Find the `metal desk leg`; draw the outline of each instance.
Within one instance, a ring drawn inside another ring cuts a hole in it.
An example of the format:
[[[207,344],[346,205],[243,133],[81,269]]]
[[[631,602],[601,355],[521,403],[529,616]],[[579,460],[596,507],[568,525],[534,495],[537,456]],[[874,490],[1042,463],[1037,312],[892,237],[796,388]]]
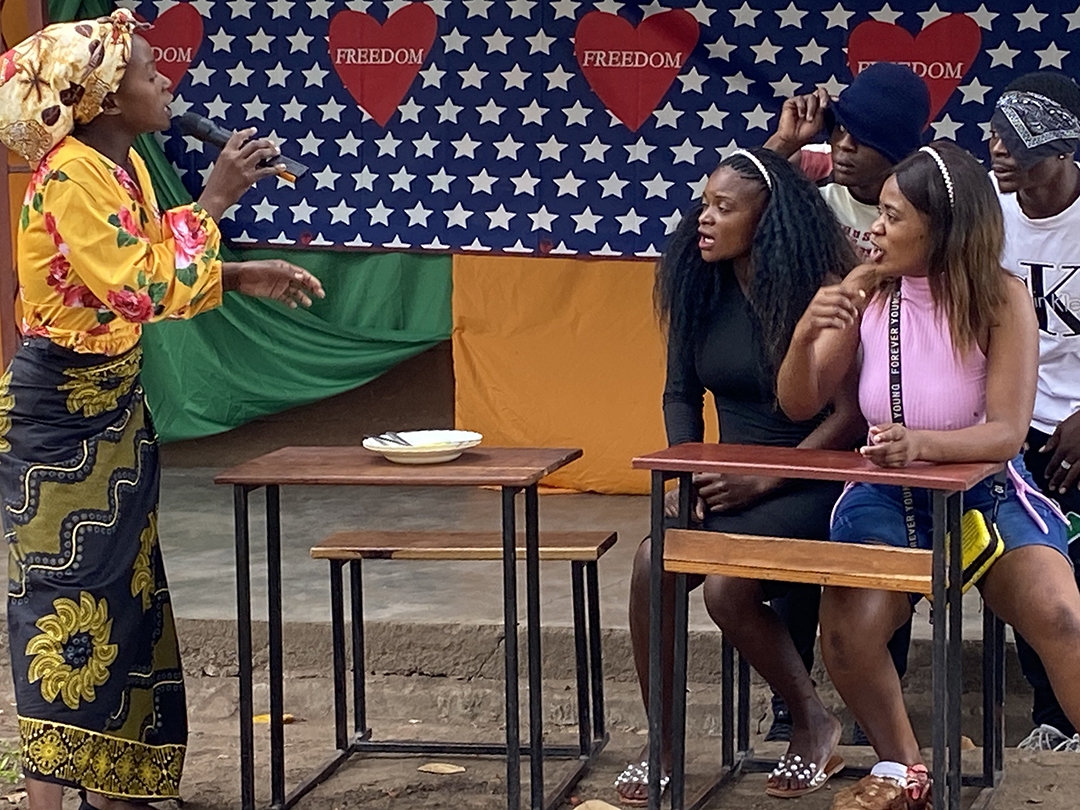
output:
[[[584,576],[584,561],[571,561],[574,636],[579,742],[580,756],[587,759],[591,754],[592,739],[590,717],[589,692],[589,665]]]
[[[933,554],[932,565],[933,629],[932,680],[933,702],[933,741],[932,774],[935,796],[948,807],[946,759],[947,671],[949,666],[947,637],[948,621],[946,602],[946,557],[945,550],[946,508],[946,494],[935,490],[932,494]]]
[[[735,649],[726,636],[722,636],[721,707],[721,764],[726,769],[734,768],[735,762],[735,749],[736,739],[735,716]]]
[[[995,782],[994,758],[996,737],[996,716],[994,703],[995,693],[995,680],[994,663],[996,659],[996,641],[993,624],[995,618],[989,607],[984,603],[982,607],[983,613],[983,631],[982,635],[983,653],[982,687],[983,691],[983,742],[982,746],[983,756],[983,766],[982,783],[984,787],[993,787]]]
[[[607,737],[605,713],[602,655],[602,645],[597,562],[585,562],[586,586],[588,604],[590,659],[590,672],[592,683],[593,736],[597,740],[603,741]]]
[[[344,562],[340,560],[330,560],[330,569],[332,651],[334,694],[335,739],[336,748],[340,751],[347,749],[349,745],[347,726],[347,709],[343,586],[342,582]]]
[[[660,788],[663,723],[662,686],[663,682],[662,663],[662,587],[664,531],[664,472],[653,471],[651,477],[650,588],[649,651],[649,705],[648,709],[649,741],[648,810],[660,810]]]
[[[507,766],[507,805],[509,810],[519,810],[521,790],[520,779],[520,744],[517,628],[516,529],[515,497],[518,490],[505,486],[502,491],[503,575],[504,605],[504,643],[505,663]]]
[[[544,810],[542,681],[542,669],[540,599],[538,505],[537,484],[525,488],[525,551],[527,594],[527,638],[529,657],[529,687],[530,781],[531,807],[535,810]]]
[[[675,575],[674,597],[673,658],[672,712],[671,744],[672,748],[671,803],[672,810],[683,810],[685,799],[685,737],[687,690],[688,644],[688,581],[684,574]],[[684,529],[689,527],[693,500],[692,477],[688,474],[680,474],[677,526]]]
[[[350,575],[350,599],[352,622],[354,736],[359,739],[368,739],[372,735],[366,720],[366,669],[362,572],[362,560],[358,559],[349,561]]]
[[[672,687],[672,745],[671,806],[672,810],[683,810],[685,794],[685,753],[687,669],[688,598],[686,574],[675,575],[673,660],[674,664]]]
[[[738,664],[738,694],[737,751],[741,753],[750,751],[750,711],[751,689],[751,672],[749,663],[740,652]]]
[[[995,617],[994,626],[995,642],[995,706],[997,713],[997,735],[994,748],[995,769],[998,779],[1004,770],[1004,728],[1005,724],[1004,715],[1005,689],[1005,624],[999,617]]]
[[[661,757],[664,731],[663,668],[663,554],[665,523],[664,516],[664,484],[666,477],[662,471],[653,471],[651,494],[650,571],[649,672],[649,745],[648,804],[649,810],[660,810]],[[688,473],[678,473],[680,491],[678,525],[684,527],[689,526],[692,486],[692,476]]]
[[[253,684],[252,661],[250,567],[248,497],[248,488],[238,484],[234,488],[234,515],[237,596],[239,691],[241,810],[255,810],[254,777]]]
[[[1003,633],[999,633],[999,626],[1004,627],[1001,621],[984,602],[983,610],[983,788],[996,787],[1001,767],[1004,731],[1003,680],[1004,653]]]
[[[948,528],[950,543],[948,559],[948,599],[949,643],[947,739],[949,776],[948,781],[948,802],[945,806],[951,810],[960,810],[962,779],[961,732],[962,704],[962,556],[961,519],[963,500],[962,492],[950,494],[947,500]]]
[[[281,550],[280,491],[278,485],[267,485],[266,490],[267,545],[269,667],[271,770],[271,807],[280,809],[285,803],[284,730],[282,613],[281,582]]]

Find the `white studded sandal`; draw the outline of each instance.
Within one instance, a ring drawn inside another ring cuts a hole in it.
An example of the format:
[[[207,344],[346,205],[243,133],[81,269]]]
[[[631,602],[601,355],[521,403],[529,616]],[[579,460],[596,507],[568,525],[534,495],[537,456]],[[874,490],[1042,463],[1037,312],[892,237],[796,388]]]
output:
[[[805,787],[790,789],[767,786],[765,791],[768,795],[781,798],[794,798],[806,795],[819,789],[825,785],[829,778],[843,769],[845,765],[843,758],[834,753],[823,766],[804,760],[802,756],[797,754],[785,754],[780,759],[776,767],[770,774],[770,779],[789,779],[801,781]]]
[[[630,785],[648,786],[648,760],[637,763],[630,763],[615,780],[614,786],[618,792],[620,788]],[[625,797],[620,790],[618,794],[620,803],[630,807],[643,807],[649,805],[647,796],[641,799]],[[670,776],[662,775],[660,779],[660,791],[662,796],[670,781]]]

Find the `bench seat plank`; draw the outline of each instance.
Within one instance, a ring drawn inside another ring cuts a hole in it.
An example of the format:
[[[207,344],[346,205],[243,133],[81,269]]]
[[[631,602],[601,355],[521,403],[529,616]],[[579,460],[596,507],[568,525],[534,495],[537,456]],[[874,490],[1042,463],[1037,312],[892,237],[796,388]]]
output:
[[[931,591],[932,553],[928,551],[880,545],[870,545],[756,536],[697,530],[670,529],[665,533],[664,568],[669,572],[706,575],[721,574],[745,578],[888,590],[929,595]]]
[[[349,531],[332,534],[310,550],[314,559],[349,560],[354,559],[469,560],[502,560],[502,536],[500,532],[364,531]],[[617,532],[593,531],[540,532],[539,560],[596,561],[617,541]],[[525,535],[519,532],[517,540],[517,558],[525,559]]]

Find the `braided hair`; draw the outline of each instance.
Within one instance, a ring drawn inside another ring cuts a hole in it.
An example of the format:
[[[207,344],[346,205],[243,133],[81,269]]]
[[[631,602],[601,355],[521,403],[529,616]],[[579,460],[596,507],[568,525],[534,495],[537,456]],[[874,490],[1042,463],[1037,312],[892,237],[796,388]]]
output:
[[[774,377],[784,357],[796,325],[815,293],[830,276],[842,277],[856,264],[850,243],[816,187],[784,159],[768,149],[749,149],[769,174],[771,191],[759,167],[745,155],[736,153],[722,160],[718,167],[729,167],[743,177],[758,184],[768,196],[752,242],[750,257],[752,276],[747,297],[763,344],[770,371]],[[732,261],[706,262],[698,249],[698,219],[704,207],[700,202],[685,214],[658,261],[653,298],[660,322],[684,350],[692,353],[707,332],[719,301],[723,273],[733,272]]]

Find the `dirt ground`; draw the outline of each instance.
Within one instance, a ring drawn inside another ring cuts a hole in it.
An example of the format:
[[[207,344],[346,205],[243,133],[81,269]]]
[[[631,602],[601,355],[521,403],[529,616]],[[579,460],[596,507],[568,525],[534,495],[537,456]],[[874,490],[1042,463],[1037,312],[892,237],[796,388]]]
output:
[[[449,775],[420,773],[417,768],[433,758],[355,757],[298,805],[306,810],[500,810],[505,807],[505,764],[497,758],[441,758],[436,761],[463,765],[465,772]],[[221,810],[239,807],[238,750],[233,682],[235,678],[189,677],[191,736],[183,786],[183,810]],[[1007,777],[992,806],[997,809],[1072,810],[1080,806],[1080,756],[1073,754],[1011,752],[1007,756]],[[313,677],[290,686],[287,710],[303,709],[286,729],[287,786],[291,787],[331,754],[332,722],[328,714],[310,709],[326,702],[331,688],[328,679]],[[478,722],[447,724],[437,716],[411,717],[408,694],[394,687],[404,698],[380,713],[386,717],[375,724],[376,736],[384,738],[432,738],[480,741],[500,740],[501,728],[488,711]],[[645,739],[642,730],[620,723],[611,729],[611,740],[595,766],[574,791],[576,801],[598,799],[617,804],[611,782],[626,763],[638,757]],[[840,779],[796,803],[764,796],[764,775],[752,773],[714,798],[710,808],[747,810],[828,810],[835,786],[846,784]],[[692,797],[718,769],[719,743],[715,737],[699,737],[688,740],[688,795]],[[0,742],[18,738],[7,667],[0,665]],[[267,726],[256,726],[257,756],[257,790],[261,807],[268,801]],[[575,729],[567,722],[548,725],[548,741],[573,743]],[[870,765],[870,749],[849,747],[840,750],[851,765]],[[569,764],[551,760],[545,764],[548,786],[557,783]],[[15,792],[15,785],[0,790],[0,808],[25,808],[25,800],[5,803],[2,798]],[[756,749],[763,755],[776,755],[779,746],[758,744]],[[524,796],[528,796],[528,765],[526,759],[522,773]],[[972,751],[969,769],[977,770],[981,751]],[[76,807],[75,795],[68,795],[68,806]],[[159,805],[165,810],[178,810],[176,804]]]

